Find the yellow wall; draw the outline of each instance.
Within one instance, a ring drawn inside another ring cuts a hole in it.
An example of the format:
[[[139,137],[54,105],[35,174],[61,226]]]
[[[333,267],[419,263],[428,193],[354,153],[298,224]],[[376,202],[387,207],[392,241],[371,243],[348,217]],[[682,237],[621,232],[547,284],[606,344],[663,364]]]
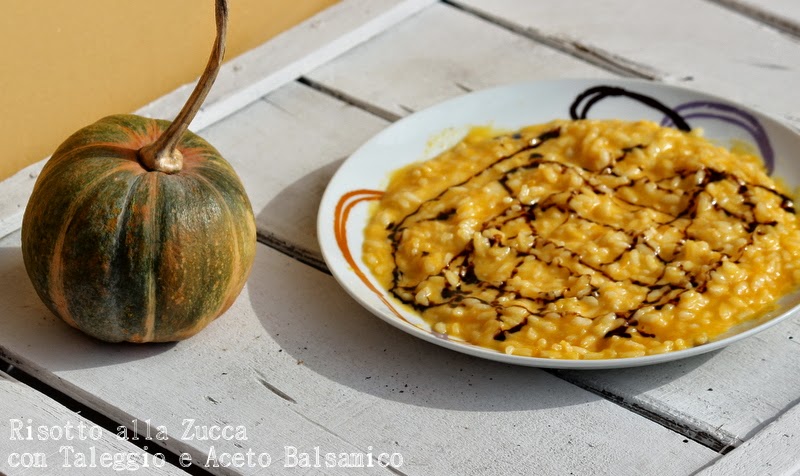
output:
[[[0,43],[5,47],[0,63],[0,145],[0,181],[18,170],[47,156],[72,132],[108,114],[131,112],[198,76],[205,66],[214,37],[213,0],[87,0],[73,1],[51,0],[16,0],[4,2],[0,22]],[[231,58],[260,44],[269,38],[336,2],[336,0],[229,0],[230,19],[226,58]]]

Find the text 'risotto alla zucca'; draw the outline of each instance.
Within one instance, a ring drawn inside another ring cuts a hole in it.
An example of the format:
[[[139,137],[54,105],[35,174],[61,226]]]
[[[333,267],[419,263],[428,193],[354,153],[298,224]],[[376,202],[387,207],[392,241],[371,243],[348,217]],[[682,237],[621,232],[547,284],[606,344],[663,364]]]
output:
[[[510,354],[563,359],[625,358],[668,352],[703,344],[739,323],[758,317],[800,282],[800,233],[792,199],[787,191],[769,177],[758,157],[717,146],[700,136],[644,121],[592,120],[559,120],[499,136],[485,128],[474,128],[460,143],[433,159],[405,167],[394,174],[366,229],[363,255],[365,263],[391,295],[420,313],[436,332]]]

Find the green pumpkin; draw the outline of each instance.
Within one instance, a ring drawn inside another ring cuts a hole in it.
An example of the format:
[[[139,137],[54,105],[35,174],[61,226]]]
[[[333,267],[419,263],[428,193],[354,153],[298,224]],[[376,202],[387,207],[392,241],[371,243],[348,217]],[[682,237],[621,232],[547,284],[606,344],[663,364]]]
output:
[[[22,251],[26,269],[39,296],[49,309],[69,324],[97,338],[113,342],[160,342],[180,340],[194,335],[229,308],[243,288],[255,258],[256,230],[252,207],[235,171],[208,142],[187,130],[219,71],[224,51],[227,16],[226,0],[216,0],[217,38],[208,64],[189,100],[172,123],[133,115],[111,115],[73,134],[55,152],[39,176],[26,209],[22,227]]]
[[[155,342],[180,340],[195,334],[231,306],[247,279],[255,254],[255,224],[251,204],[234,170],[208,142],[187,131],[177,146],[183,158],[182,170],[172,174],[147,170],[138,159],[138,150],[159,138],[170,123],[131,115],[114,115],[76,132],[55,152],[40,174],[25,213],[22,229],[22,250],[26,269],[41,299],[53,312],[72,325],[97,338],[108,341]]]

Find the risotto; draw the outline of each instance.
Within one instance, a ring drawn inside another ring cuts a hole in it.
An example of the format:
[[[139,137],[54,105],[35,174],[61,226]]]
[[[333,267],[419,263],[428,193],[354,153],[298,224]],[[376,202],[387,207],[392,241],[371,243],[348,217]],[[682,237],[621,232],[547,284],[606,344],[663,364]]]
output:
[[[757,156],[716,146],[696,133],[688,133],[644,121],[559,120],[499,135],[486,128],[475,128],[458,144],[433,159],[408,166],[393,175],[366,228],[363,255],[366,265],[392,295],[421,314],[435,332],[510,354],[561,359],[625,358],[668,352],[703,344],[734,326],[762,315],[800,282],[800,233],[792,199],[766,172]]]

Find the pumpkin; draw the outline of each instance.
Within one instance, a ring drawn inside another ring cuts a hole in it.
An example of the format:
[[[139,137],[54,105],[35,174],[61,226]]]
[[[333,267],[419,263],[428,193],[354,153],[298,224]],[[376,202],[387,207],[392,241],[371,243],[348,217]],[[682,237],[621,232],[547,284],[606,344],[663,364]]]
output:
[[[210,61],[188,102],[172,123],[133,115],[112,115],[80,130],[61,144],[46,164],[38,178],[24,214],[22,229],[22,250],[25,267],[38,294],[47,307],[67,323],[96,338],[112,342],[160,342],[180,340],[194,335],[229,308],[242,290],[253,263],[256,244],[255,220],[249,199],[235,171],[211,144],[186,130],[215,79],[223,57],[227,19],[226,1],[216,0],[217,35]]]

